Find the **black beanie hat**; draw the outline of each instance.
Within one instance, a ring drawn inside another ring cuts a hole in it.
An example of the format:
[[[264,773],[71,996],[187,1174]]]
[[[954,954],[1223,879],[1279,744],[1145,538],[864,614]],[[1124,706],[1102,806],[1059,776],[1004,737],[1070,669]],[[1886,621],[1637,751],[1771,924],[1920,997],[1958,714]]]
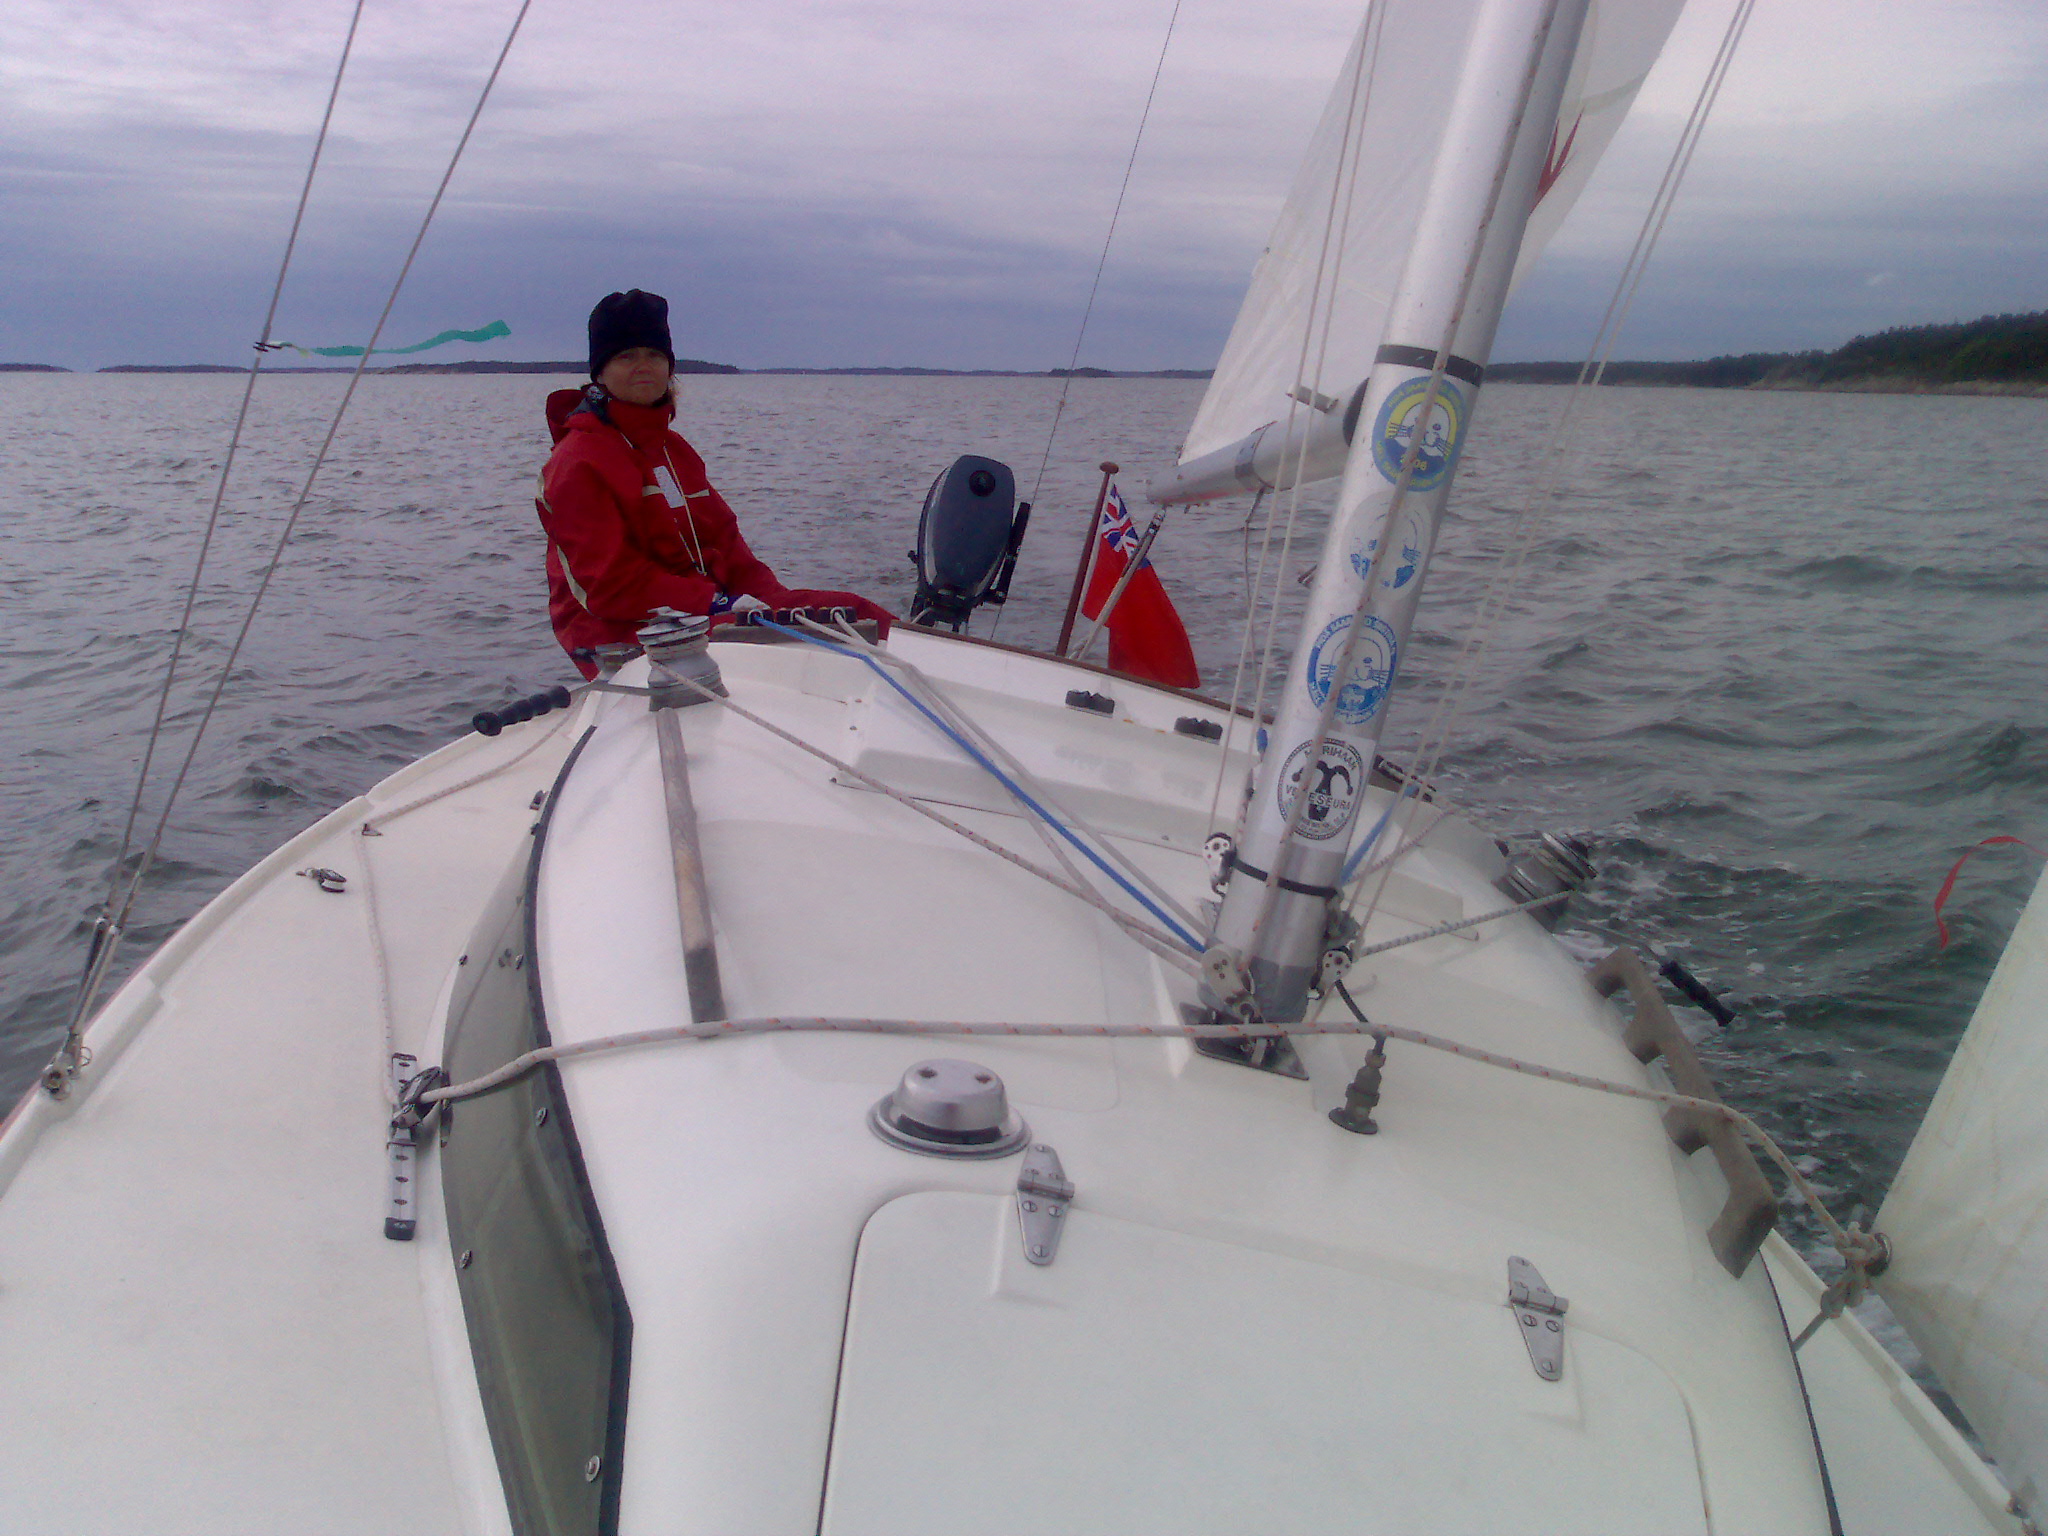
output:
[[[667,356],[672,366],[675,360],[668,323],[668,304],[663,296],[636,290],[610,293],[593,308],[588,320],[590,376],[595,380],[609,361],[625,350],[642,346],[656,348]]]

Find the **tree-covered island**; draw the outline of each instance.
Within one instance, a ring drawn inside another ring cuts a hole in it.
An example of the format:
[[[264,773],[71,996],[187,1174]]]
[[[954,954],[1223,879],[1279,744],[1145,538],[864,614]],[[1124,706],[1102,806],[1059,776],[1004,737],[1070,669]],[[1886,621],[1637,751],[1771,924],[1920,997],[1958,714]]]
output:
[[[1679,362],[1619,361],[1608,363],[1601,380],[1604,384],[1766,389],[1810,389],[1875,392],[2048,393],[2048,312],[1986,316],[1967,322],[1898,327],[1856,338],[1832,352],[1756,353]],[[1575,362],[1496,363],[1487,370],[1490,381],[1567,384],[1576,380],[1582,365]]]

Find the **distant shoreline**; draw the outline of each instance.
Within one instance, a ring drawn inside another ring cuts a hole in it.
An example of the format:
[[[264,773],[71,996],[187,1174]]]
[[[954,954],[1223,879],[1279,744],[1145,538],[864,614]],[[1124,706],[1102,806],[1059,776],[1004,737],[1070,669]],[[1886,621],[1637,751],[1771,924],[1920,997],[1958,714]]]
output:
[[[1728,382],[1684,375],[1706,364],[1612,362],[1599,382],[1603,388],[1672,388],[1731,391],[2048,398],[2048,380],[1943,380],[1897,375],[1872,375],[1830,380],[1793,376]],[[965,370],[922,368],[740,368],[709,366],[677,369],[680,376],[873,377],[884,378],[1061,378],[1067,371]],[[420,375],[477,375],[584,376],[585,366],[577,364],[456,364],[375,367],[364,372],[381,377]],[[1541,362],[1491,364],[1484,374],[1488,383],[1552,386],[1575,384],[1581,363]],[[244,375],[248,370],[222,365],[121,365],[92,371],[99,375]],[[1206,370],[1124,371],[1080,369],[1073,376],[1091,379],[1205,381],[1212,375]],[[265,367],[264,373],[344,377],[354,370],[338,367]],[[0,364],[0,373],[74,374],[75,370],[40,364]]]
[[[1667,378],[1613,377],[1623,365],[1614,364],[1600,382],[1603,388],[1641,389],[1659,388],[1756,392],[1772,392],[2048,398],[2048,381],[2012,381],[1984,380],[1942,381],[1896,376],[1870,376],[1826,382],[1804,379],[1757,381],[1735,385]],[[1575,384],[1580,364],[1503,364],[1487,369],[1486,382],[1548,386]],[[1551,373],[1554,369],[1569,369],[1567,377]]]
[[[1685,361],[1624,360],[1605,364],[1599,381],[1604,386],[2048,397],[2048,311],[1983,316],[1969,322],[1901,327],[1857,337],[1831,352],[1754,353]],[[1114,370],[1095,368],[1032,370],[926,368],[913,366],[740,368],[729,364],[687,358],[676,361],[678,374],[852,377],[1160,379],[1193,382],[1213,377],[1208,369]],[[363,370],[381,375],[541,374],[580,377],[587,372],[582,359],[528,362],[474,360],[386,365]],[[1576,360],[1491,363],[1484,376],[1495,383],[1575,384],[1584,365]],[[101,373],[248,373],[247,367],[209,364],[159,365],[127,364],[96,370]],[[352,365],[266,367],[269,372],[334,375],[354,372]],[[0,364],[0,372],[70,372],[47,364]]]
[[[1089,368],[1037,370],[957,369],[914,367],[848,367],[834,368],[778,367],[748,369],[694,359],[678,359],[676,371],[679,375],[1005,378],[1073,378],[1207,380],[1214,370],[1177,369],[1133,371]],[[373,366],[362,370],[369,375],[457,375],[502,374],[586,376],[588,363],[578,360],[528,362],[469,360],[462,362]],[[147,365],[123,363],[91,371],[100,374],[247,374],[247,367],[210,364]],[[352,365],[265,365],[263,373],[344,376],[356,372]],[[75,370],[44,364],[0,363],[0,372],[70,373]]]

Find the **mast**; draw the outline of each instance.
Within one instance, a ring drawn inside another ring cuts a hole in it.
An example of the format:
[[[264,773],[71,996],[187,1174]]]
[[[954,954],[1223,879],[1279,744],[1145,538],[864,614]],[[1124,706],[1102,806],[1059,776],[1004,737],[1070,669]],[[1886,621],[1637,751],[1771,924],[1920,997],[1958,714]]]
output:
[[[1258,1016],[1273,1023],[1300,1020],[1316,976],[1394,681],[1531,209],[1589,0],[1485,0],[1478,12],[1412,244],[1358,408],[1356,434],[1284,691],[1211,942],[1241,963]],[[1210,1004],[1232,1002],[1211,989]]]

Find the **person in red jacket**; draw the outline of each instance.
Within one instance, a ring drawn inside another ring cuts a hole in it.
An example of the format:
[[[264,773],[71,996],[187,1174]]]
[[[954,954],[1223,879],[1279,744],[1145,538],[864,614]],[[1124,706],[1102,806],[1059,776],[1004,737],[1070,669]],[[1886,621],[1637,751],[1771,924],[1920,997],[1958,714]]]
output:
[[[702,458],[672,426],[674,357],[664,297],[633,290],[609,295],[592,310],[589,323],[591,385],[550,393],[546,415],[556,448],[541,473],[537,512],[548,539],[549,613],[559,640],[588,678],[598,670],[590,654],[597,646],[632,641],[652,610],[661,606],[708,616],[755,607],[846,607],[860,617],[892,622],[888,611],[848,591],[787,588],[747,546],[732,510],[708,480]]]

